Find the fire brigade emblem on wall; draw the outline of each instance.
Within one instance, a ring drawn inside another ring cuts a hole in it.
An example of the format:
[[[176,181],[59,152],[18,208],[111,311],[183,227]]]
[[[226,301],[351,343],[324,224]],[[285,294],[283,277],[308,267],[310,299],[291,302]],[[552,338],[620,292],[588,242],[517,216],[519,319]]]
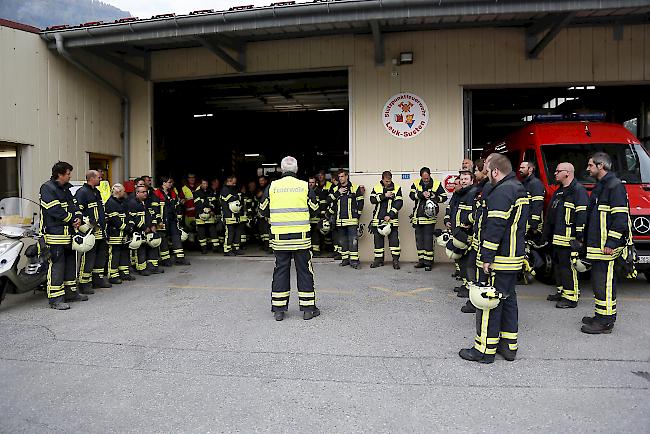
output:
[[[400,93],[390,98],[385,105],[382,114],[382,122],[389,134],[402,139],[409,139],[414,137],[421,133],[427,126],[429,119],[429,114],[427,106],[423,99],[416,95],[408,93]]]

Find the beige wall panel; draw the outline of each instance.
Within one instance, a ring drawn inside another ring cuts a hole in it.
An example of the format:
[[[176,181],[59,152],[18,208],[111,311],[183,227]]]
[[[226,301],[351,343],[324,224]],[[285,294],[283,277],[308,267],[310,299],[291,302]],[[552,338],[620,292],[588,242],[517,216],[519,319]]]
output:
[[[624,29],[626,37],[629,36],[630,40],[630,80],[635,81],[644,80],[644,63],[638,60],[644,58],[644,44],[647,48],[648,44],[647,39],[645,44],[638,42],[644,40],[646,29],[642,26],[631,26]],[[650,34],[648,34],[649,38]]]
[[[24,196],[35,199],[41,182],[48,178],[51,165],[59,159],[67,160],[75,167],[74,178],[81,179],[87,167],[87,152],[118,153],[121,129],[119,100],[98,84],[87,78],[47,48],[45,43],[37,35],[4,27],[0,27],[0,85],[0,139],[30,146],[22,147],[23,164],[22,191]],[[89,108],[94,104],[101,107],[100,122],[89,116]],[[114,79],[121,75],[113,68],[105,67],[107,74]]]
[[[632,43],[638,43],[644,45],[644,54],[643,58],[644,68],[644,80],[650,80],[650,25],[646,25],[644,28],[644,35],[643,40],[642,38],[643,43],[637,40]]]

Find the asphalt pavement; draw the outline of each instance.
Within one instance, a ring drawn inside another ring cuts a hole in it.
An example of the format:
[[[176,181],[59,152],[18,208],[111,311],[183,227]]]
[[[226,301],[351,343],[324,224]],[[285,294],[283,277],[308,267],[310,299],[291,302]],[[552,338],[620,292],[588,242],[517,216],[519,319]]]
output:
[[[585,281],[578,309],[557,309],[544,298],[553,289],[540,283],[518,287],[520,323],[518,360],[509,363],[499,356],[493,365],[482,365],[459,359],[458,350],[472,345],[475,332],[475,316],[459,312],[465,300],[455,297],[450,264],[439,264],[429,273],[404,263],[402,270],[340,267],[330,259],[315,259],[317,302],[323,315],[305,322],[299,312],[294,282],[289,314],[283,322],[275,322],[270,311],[270,284],[273,267],[272,257],[236,258],[191,255],[192,266],[167,268],[165,273],[99,291],[86,302],[74,303],[69,311],[50,310],[43,294],[8,295],[0,307],[0,433],[83,432],[354,432],[649,432],[650,421],[650,285],[642,280],[620,284],[617,325],[611,335],[585,335],[579,331],[581,317],[593,314],[593,294]]]

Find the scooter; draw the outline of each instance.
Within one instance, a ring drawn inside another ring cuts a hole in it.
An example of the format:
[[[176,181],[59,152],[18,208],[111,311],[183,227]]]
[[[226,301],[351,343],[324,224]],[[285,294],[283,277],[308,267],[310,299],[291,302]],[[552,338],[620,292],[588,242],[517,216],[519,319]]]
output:
[[[49,251],[42,237],[39,236],[39,205],[28,199],[13,197],[0,200],[0,235],[6,238],[0,240],[0,304],[8,293],[18,294],[38,290],[46,290]],[[25,267],[19,270],[19,264],[23,255],[28,259]],[[26,240],[36,241],[25,248]]]

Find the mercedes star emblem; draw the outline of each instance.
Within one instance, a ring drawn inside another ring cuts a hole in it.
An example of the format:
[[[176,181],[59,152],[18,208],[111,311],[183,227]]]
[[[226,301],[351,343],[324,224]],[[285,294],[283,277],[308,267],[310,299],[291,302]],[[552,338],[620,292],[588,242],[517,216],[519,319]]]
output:
[[[650,219],[647,217],[642,216],[640,217],[636,217],[633,222],[633,227],[636,232],[640,234],[645,234],[649,232],[650,232]]]

